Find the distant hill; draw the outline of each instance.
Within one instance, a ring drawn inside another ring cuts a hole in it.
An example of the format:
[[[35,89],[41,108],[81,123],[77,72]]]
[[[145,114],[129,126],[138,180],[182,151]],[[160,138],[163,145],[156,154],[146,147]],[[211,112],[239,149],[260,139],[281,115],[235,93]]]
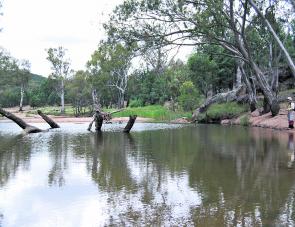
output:
[[[31,73],[31,77],[29,81],[29,87],[33,87],[38,86],[47,79],[47,78],[40,75]]]

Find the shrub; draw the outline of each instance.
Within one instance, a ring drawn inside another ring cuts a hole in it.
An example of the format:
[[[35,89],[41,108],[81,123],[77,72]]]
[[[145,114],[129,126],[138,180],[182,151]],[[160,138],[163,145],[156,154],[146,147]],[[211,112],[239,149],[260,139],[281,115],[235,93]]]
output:
[[[180,88],[180,95],[178,98],[179,103],[183,110],[186,111],[191,111],[197,107],[199,103],[200,99],[200,96],[197,90],[191,81],[185,81]]]
[[[143,105],[143,101],[140,99],[133,99],[135,100],[131,100],[129,104],[129,107],[133,108],[136,107],[142,107]]]

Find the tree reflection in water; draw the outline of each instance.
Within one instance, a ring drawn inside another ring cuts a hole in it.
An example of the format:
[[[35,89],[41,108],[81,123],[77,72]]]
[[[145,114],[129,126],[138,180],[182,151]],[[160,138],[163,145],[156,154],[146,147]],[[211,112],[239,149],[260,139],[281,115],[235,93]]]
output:
[[[16,175],[17,170],[21,167],[25,170],[29,167],[30,162],[31,150],[31,142],[30,138],[26,138],[22,135],[13,136],[2,136],[0,133],[0,188],[4,186],[8,181],[12,177]]]
[[[97,196],[93,200],[99,200],[102,195],[107,197],[106,212],[108,216],[108,224],[121,225],[198,225],[202,226],[245,225],[253,226],[260,225],[294,225],[295,216],[294,209],[295,194],[294,165],[294,139],[293,135],[266,130],[237,127],[201,126],[187,127],[179,129],[136,132],[129,134],[115,132],[83,133],[85,134],[56,132],[45,134],[43,138],[34,137],[12,136],[0,137],[0,187],[4,186],[8,180],[16,175],[21,166],[25,171],[29,171],[31,154],[35,152],[38,146],[48,147],[49,163],[48,186],[65,187],[70,178],[71,170],[75,169],[78,162],[85,166],[87,180],[91,180],[97,188]]]

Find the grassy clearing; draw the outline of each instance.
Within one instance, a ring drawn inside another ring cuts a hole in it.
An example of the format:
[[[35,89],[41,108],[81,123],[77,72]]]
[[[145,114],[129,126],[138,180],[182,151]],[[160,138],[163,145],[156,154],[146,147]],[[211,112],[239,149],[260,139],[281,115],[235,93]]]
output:
[[[211,122],[209,121],[217,122],[223,119],[228,119],[236,117],[242,114],[243,113],[248,111],[248,106],[246,105],[241,105],[234,102],[230,102],[228,103],[214,104],[210,106],[206,112],[199,115],[198,120],[198,121],[203,122]]]
[[[151,106],[139,107],[129,108],[129,107],[120,112],[116,113],[111,116],[116,117],[128,117],[131,115],[137,115],[138,117],[151,118],[155,120],[156,121],[168,121],[176,119],[182,117],[186,117],[191,118],[192,114],[189,112],[183,112],[179,111],[175,112],[171,111],[164,107],[160,105],[149,105]],[[29,111],[28,114],[37,114],[37,110],[41,110],[44,113],[48,115],[54,115],[58,116],[61,115],[60,112],[60,107],[54,106],[50,106],[46,107],[38,108],[37,109]],[[74,116],[74,109],[70,106],[66,106],[65,109],[65,115],[68,116]],[[104,109],[104,111],[108,112],[112,112],[116,109]],[[87,111],[89,112],[88,108]]]
[[[152,118],[156,120],[157,121],[168,121],[176,119],[182,117],[186,117],[191,118],[192,114],[188,112],[175,112],[171,111],[164,107],[160,105],[149,105],[151,106],[139,107],[131,108],[127,108],[123,111],[113,114],[113,117],[127,117],[131,115],[136,115],[139,117]]]
[[[44,107],[39,107],[35,109],[28,111],[27,115],[28,114],[37,114],[37,110],[41,110],[44,114],[50,115],[59,116],[61,115],[60,111],[60,107],[58,106],[48,106]],[[62,115],[69,116],[74,116],[74,108],[71,106],[65,106],[65,114]]]

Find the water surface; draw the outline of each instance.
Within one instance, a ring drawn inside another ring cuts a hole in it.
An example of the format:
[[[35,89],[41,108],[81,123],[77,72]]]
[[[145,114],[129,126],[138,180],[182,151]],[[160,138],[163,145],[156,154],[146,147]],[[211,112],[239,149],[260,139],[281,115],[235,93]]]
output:
[[[240,226],[295,225],[294,203],[295,199],[294,138],[292,134],[256,128],[230,127],[223,127],[215,125],[204,125],[190,126],[159,124],[149,124],[137,123],[130,135],[121,132],[124,125],[116,124],[103,126],[104,133],[86,132],[87,124],[61,124],[62,128],[43,133],[23,135],[18,127],[11,123],[0,123],[0,226],[73,226],[140,225],[186,226],[190,225],[205,226]],[[45,124],[37,124],[38,127],[47,128]]]

